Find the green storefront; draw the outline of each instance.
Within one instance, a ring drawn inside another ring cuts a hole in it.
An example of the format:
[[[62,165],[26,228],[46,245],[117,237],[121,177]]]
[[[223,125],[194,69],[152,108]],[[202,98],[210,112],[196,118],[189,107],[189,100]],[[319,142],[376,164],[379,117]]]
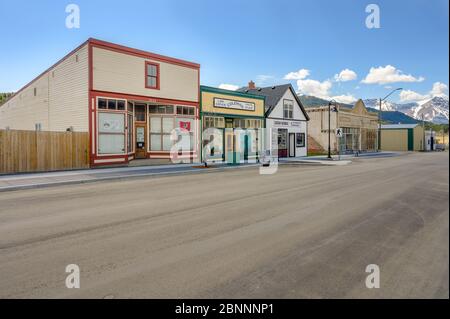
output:
[[[235,164],[258,161],[263,148],[263,138],[265,98],[261,96],[233,91],[204,86],[201,86],[200,112],[201,122],[201,132],[202,150],[201,154],[202,162],[225,162],[231,164]]]

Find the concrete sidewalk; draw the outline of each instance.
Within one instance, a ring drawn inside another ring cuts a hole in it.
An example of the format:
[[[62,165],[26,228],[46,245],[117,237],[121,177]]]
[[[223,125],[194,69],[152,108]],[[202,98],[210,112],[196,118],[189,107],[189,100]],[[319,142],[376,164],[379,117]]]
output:
[[[189,164],[175,164],[132,167],[104,168],[69,171],[50,172],[40,173],[31,173],[8,175],[0,176],[0,192],[49,186],[85,183],[108,180],[114,180],[135,177],[153,176],[207,172],[230,169],[254,167],[259,167],[260,163],[235,165],[219,164],[211,165],[207,168],[203,168],[201,163]]]
[[[109,180],[115,180],[136,177],[154,176],[180,174],[197,173],[204,173],[229,169],[233,169],[255,167],[259,167],[261,163],[254,163],[234,165],[229,165],[225,163],[214,164],[210,164],[208,168],[203,168],[203,163],[190,163],[188,164],[171,164],[144,166],[88,169],[71,171],[45,172],[43,173],[25,173],[9,175],[0,175],[0,192],[7,191],[51,186],[93,182]],[[320,158],[308,158],[300,158],[280,159],[279,165],[312,165],[337,166],[350,164],[352,162],[347,160],[339,161],[334,161],[324,160]]]
[[[202,173],[228,169],[244,168],[251,167],[259,167],[260,163],[234,165],[220,164],[215,164],[206,169],[201,167],[202,163],[191,163],[187,164],[170,164],[146,166],[128,167],[104,168],[68,171],[6,175],[0,176],[0,191],[6,191],[51,186],[94,182],[99,181],[120,179],[136,177],[197,173]],[[351,158],[355,158],[355,155],[342,155],[340,161],[337,156],[333,156],[333,160],[329,160],[324,156],[285,158],[279,160],[279,165],[308,165],[339,166],[351,164]],[[381,152],[379,153],[370,153],[362,154],[357,158],[372,157],[387,157],[398,156],[400,153],[388,152]]]

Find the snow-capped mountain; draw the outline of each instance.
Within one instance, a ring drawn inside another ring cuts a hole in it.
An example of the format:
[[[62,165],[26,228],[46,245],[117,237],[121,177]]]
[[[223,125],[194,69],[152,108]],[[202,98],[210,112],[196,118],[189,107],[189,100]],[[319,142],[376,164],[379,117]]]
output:
[[[404,113],[417,119],[423,119],[427,121],[433,122],[439,124],[444,124],[449,123],[449,101],[448,97],[441,97],[437,96],[422,104],[416,106]]]
[[[377,99],[365,99],[364,102],[367,108],[368,107],[373,108],[379,110],[379,100]],[[383,101],[382,104],[382,111],[396,111],[396,104],[388,101]]]
[[[436,96],[429,100],[422,103],[394,103],[386,101],[382,102],[382,111],[397,111],[401,112],[418,120],[422,120],[422,114],[425,121],[430,121],[439,124],[449,123],[449,100],[447,96]],[[367,107],[373,108],[379,110],[379,100],[375,99],[368,99],[363,101]]]

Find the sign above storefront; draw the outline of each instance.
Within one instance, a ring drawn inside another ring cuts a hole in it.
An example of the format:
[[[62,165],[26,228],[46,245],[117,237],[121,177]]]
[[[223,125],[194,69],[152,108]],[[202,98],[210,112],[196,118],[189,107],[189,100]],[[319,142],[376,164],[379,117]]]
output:
[[[274,125],[277,126],[286,126],[301,127],[301,122],[295,121],[286,121],[276,120],[278,121],[274,121]]]
[[[240,110],[249,111],[255,111],[255,103],[233,100],[218,98],[214,98],[214,107]]]

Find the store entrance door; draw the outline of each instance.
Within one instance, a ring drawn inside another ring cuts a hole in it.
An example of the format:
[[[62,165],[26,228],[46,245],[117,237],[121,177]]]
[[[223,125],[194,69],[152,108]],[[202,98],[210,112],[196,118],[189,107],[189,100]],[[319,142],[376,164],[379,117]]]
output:
[[[278,129],[278,156],[279,158],[283,158],[288,157],[288,130],[286,129]]]
[[[295,133],[289,133],[289,157],[294,157],[296,156],[295,141]]]
[[[140,124],[136,123],[136,134],[135,132],[136,140],[136,154],[135,152],[136,159],[142,159],[146,158],[147,153],[146,150],[146,125],[144,124]]]
[[[229,128],[225,129],[225,162],[232,164],[235,163],[235,146],[234,131],[235,130]]]

